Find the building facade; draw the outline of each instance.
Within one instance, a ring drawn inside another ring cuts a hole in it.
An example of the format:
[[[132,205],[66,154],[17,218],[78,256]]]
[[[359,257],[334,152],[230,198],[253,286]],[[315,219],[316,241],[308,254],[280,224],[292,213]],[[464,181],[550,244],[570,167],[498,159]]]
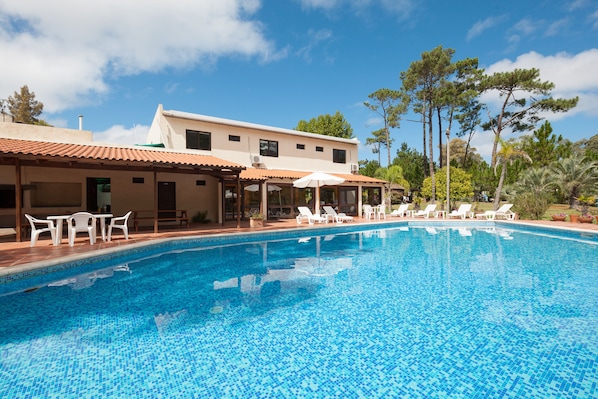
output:
[[[342,177],[346,181],[338,186],[327,186],[320,188],[321,205],[331,205],[339,211],[352,215],[359,215],[363,202],[375,205],[381,203],[384,181],[358,175],[358,140],[341,138],[292,130],[173,110],[165,110],[159,104],[145,143],[152,145],[161,145],[172,150],[185,150],[213,156],[245,166],[246,170],[241,173],[241,187],[237,187],[230,181],[223,181],[223,194],[226,220],[235,219],[239,200],[241,216],[245,218],[252,213],[259,212],[265,214],[268,219],[295,217],[298,206],[308,205],[314,213],[319,211],[313,202],[316,196],[313,188],[300,189],[293,187],[292,182],[312,172],[320,171]]]
[[[166,111],[160,104],[155,114],[144,146],[132,146],[94,143],[91,131],[53,128],[0,121],[0,227],[14,227],[24,223],[23,214],[28,213],[39,217],[81,211],[108,211],[116,215],[125,214],[128,210],[153,211],[184,210],[190,218],[201,215],[203,219],[221,223],[246,219],[253,213],[262,213],[269,219],[294,218],[298,206],[307,205],[316,213],[324,205],[332,205],[340,212],[358,216],[363,203],[377,204],[381,202],[384,181],[358,175],[358,141],[176,111]],[[294,188],[292,182],[314,171],[325,172],[343,178],[345,182],[337,186],[324,186],[319,189],[321,204],[315,204],[316,188]],[[139,222],[141,227],[157,226],[156,221],[146,219]]]

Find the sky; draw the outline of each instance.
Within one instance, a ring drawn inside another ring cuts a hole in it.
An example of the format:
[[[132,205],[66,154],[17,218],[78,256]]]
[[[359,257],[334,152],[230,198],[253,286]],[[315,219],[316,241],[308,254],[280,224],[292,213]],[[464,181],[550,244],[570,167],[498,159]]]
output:
[[[364,141],[383,126],[380,116],[363,105],[370,94],[381,88],[400,89],[400,73],[437,46],[455,49],[453,61],[476,57],[487,74],[519,68],[539,68],[541,79],[556,84],[552,94],[556,98],[580,97],[578,106],[567,113],[545,115],[556,133],[574,142],[598,134],[598,0],[481,1],[477,0],[299,0],[120,0],[82,1],[0,0],[0,99],[6,99],[25,84],[45,106],[41,118],[56,127],[79,129],[79,115],[83,115],[83,129],[92,131],[94,141],[127,144],[143,144],[159,103],[163,108],[291,129],[300,121],[339,111],[352,126],[355,137],[360,141],[359,160],[379,158]],[[393,158],[402,141],[422,152],[421,124],[403,121],[400,128],[391,130]],[[490,157],[492,133],[479,130],[474,136],[473,145],[484,158]],[[492,107],[497,97],[485,96],[482,100]],[[387,156],[383,148],[382,165]]]

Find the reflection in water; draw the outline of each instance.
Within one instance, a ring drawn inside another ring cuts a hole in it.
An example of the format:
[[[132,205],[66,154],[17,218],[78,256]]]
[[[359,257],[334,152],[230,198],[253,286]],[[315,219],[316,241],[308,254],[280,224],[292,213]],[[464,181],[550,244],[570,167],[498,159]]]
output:
[[[48,284],[49,287],[55,287],[69,285],[74,290],[78,290],[88,288],[94,284],[96,280],[113,277],[115,272],[131,272],[127,264],[102,269],[92,272],[53,282]]]
[[[254,310],[259,309],[259,313],[275,307],[293,305],[313,297],[321,286],[332,286],[340,273],[353,268],[353,259],[347,256],[339,257],[337,253],[327,253],[323,248],[334,240],[335,235],[328,235],[323,237],[310,237],[298,239],[296,243],[303,247],[300,253],[310,253],[316,256],[296,257],[297,253],[290,257],[286,256],[284,247],[279,243],[263,243],[259,249],[260,254],[253,254],[261,257],[262,263],[266,268],[263,272],[253,272],[230,278],[213,280],[212,285],[214,292],[221,292],[211,303],[211,309],[217,308],[227,312],[233,305],[246,306]],[[256,252],[257,248],[253,246],[252,251]]]
[[[303,283],[304,289],[312,285],[311,277],[331,277],[342,271],[352,267],[352,258],[346,258],[323,259],[320,257],[311,257],[309,258],[300,258],[296,259],[292,267],[288,269],[268,269],[266,274],[250,274],[239,277],[232,278],[224,281],[214,281],[213,286],[214,290],[229,289],[234,289],[238,288],[242,293],[249,294],[259,294],[267,286],[276,283],[279,288],[280,293],[291,290],[295,290]]]

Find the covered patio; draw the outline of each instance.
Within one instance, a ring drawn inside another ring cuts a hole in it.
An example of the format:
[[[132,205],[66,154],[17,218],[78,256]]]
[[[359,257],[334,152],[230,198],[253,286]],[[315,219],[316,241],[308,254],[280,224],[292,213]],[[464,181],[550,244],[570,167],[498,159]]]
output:
[[[24,225],[24,191],[36,189],[27,175],[33,175],[31,171],[34,167],[38,176],[44,176],[47,182],[66,180],[65,178],[78,171],[84,176],[96,176],[105,172],[112,172],[119,178],[125,174],[142,173],[151,177],[152,195],[150,199],[140,196],[136,200],[134,196],[141,194],[134,192],[135,176],[132,183],[128,181],[122,186],[131,188],[120,197],[126,199],[121,205],[114,203],[112,208],[123,212],[134,204],[148,203],[152,205],[153,217],[153,232],[158,234],[158,182],[161,175],[175,176],[180,174],[194,178],[211,177],[218,181],[220,203],[217,207],[219,214],[218,219],[224,223],[224,181],[233,182],[240,189],[240,173],[246,167],[211,156],[141,146],[133,147],[86,144],[70,144],[7,138],[0,138],[0,168],[3,178],[2,190],[5,197],[14,196],[14,201],[8,198],[8,205],[1,210],[5,220],[11,215],[14,222],[0,227],[15,227],[15,241],[20,242],[23,238],[22,230]],[[85,201],[80,199],[79,204],[68,205],[76,210],[85,210]],[[237,212],[236,227],[240,228],[240,212]],[[196,180],[198,186],[206,185],[205,180]],[[28,203],[25,208],[32,209]],[[87,194],[81,193],[82,198]],[[63,194],[58,191],[57,196]]]

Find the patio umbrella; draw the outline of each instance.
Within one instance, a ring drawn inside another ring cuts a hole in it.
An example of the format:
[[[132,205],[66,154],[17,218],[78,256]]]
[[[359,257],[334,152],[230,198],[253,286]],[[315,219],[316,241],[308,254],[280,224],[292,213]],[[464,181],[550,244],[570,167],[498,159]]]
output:
[[[293,182],[294,187],[302,188],[311,187],[316,188],[315,209],[315,213],[320,215],[320,187],[328,185],[337,185],[343,183],[345,180],[342,178],[321,172],[314,172]]]

